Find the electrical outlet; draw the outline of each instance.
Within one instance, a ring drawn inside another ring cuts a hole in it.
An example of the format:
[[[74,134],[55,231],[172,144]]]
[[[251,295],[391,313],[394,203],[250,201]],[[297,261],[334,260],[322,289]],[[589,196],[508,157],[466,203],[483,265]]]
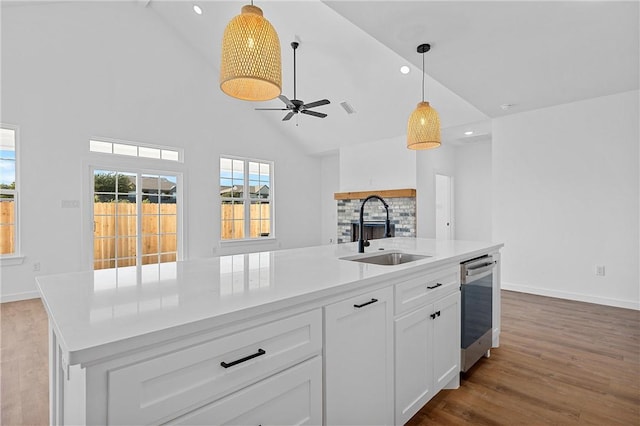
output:
[[[605,266],[603,265],[596,265],[595,270],[595,275],[598,276],[605,276]]]
[[[41,262],[34,262],[33,265],[33,271],[36,272],[40,271],[41,266],[40,263]]]

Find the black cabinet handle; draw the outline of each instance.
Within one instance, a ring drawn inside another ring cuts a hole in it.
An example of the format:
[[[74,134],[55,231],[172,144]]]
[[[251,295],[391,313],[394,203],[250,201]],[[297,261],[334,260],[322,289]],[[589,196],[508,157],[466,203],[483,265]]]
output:
[[[241,363],[245,362],[249,360],[265,354],[266,352],[262,349],[258,349],[257,353],[252,354],[240,359],[230,362],[231,363],[221,362],[220,365],[224,368],[228,368]]]
[[[436,285],[432,286],[427,286],[428,289],[434,289],[443,285],[442,283],[436,283]]]
[[[430,315],[431,319],[435,319],[436,318],[436,314],[434,313]]]
[[[378,299],[372,298],[371,300],[362,304],[354,304],[353,306],[356,308],[361,308],[368,305],[372,304],[378,301]]]
[[[437,311],[436,314],[438,317],[441,315],[441,311]]]

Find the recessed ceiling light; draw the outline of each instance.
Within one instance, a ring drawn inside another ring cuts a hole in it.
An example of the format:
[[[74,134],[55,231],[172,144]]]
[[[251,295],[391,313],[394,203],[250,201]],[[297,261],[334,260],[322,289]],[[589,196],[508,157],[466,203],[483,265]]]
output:
[[[468,131],[464,132],[464,135],[472,135],[473,133],[473,131]]]
[[[505,104],[500,105],[500,108],[503,110],[507,110],[514,106],[514,104],[505,103]]]
[[[202,15],[203,11],[202,11],[201,7],[195,4],[194,3],[193,8],[194,12],[199,15]]]
[[[403,74],[408,74],[410,72],[410,68],[408,66],[404,65],[405,66],[401,66],[400,71]]]

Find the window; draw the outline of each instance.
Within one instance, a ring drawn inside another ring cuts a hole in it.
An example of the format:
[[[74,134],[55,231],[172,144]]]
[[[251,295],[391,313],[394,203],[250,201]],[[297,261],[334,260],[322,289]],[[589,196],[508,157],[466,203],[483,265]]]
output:
[[[99,140],[90,140],[89,149],[91,152],[129,156],[135,157],[165,160],[178,162],[182,162],[182,151],[174,148],[150,145],[145,145],[134,143],[114,142]]]
[[[8,128],[4,126],[0,128],[0,257],[6,257],[15,256],[19,254],[18,245],[18,228],[17,223],[18,219],[17,210],[18,197],[17,184],[17,175],[16,168],[17,164],[16,151],[16,129]]]
[[[273,163],[239,158],[221,157],[220,164],[221,231],[221,240],[238,240],[257,239],[274,236],[273,221],[273,184],[272,180],[273,172]]]
[[[122,267],[173,262],[178,259],[178,176],[170,173],[155,174],[138,171],[94,170],[93,174],[94,188],[93,196],[94,232],[93,238],[94,250],[94,269],[118,268]]]

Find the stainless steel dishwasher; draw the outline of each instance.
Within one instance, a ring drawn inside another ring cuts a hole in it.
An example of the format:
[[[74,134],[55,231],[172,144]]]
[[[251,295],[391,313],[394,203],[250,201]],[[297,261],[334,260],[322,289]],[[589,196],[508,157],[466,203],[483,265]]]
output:
[[[496,262],[492,256],[484,256],[461,263],[461,301],[462,305],[461,314],[461,371],[466,372],[484,355],[489,356],[492,340],[492,321],[493,275]]]

